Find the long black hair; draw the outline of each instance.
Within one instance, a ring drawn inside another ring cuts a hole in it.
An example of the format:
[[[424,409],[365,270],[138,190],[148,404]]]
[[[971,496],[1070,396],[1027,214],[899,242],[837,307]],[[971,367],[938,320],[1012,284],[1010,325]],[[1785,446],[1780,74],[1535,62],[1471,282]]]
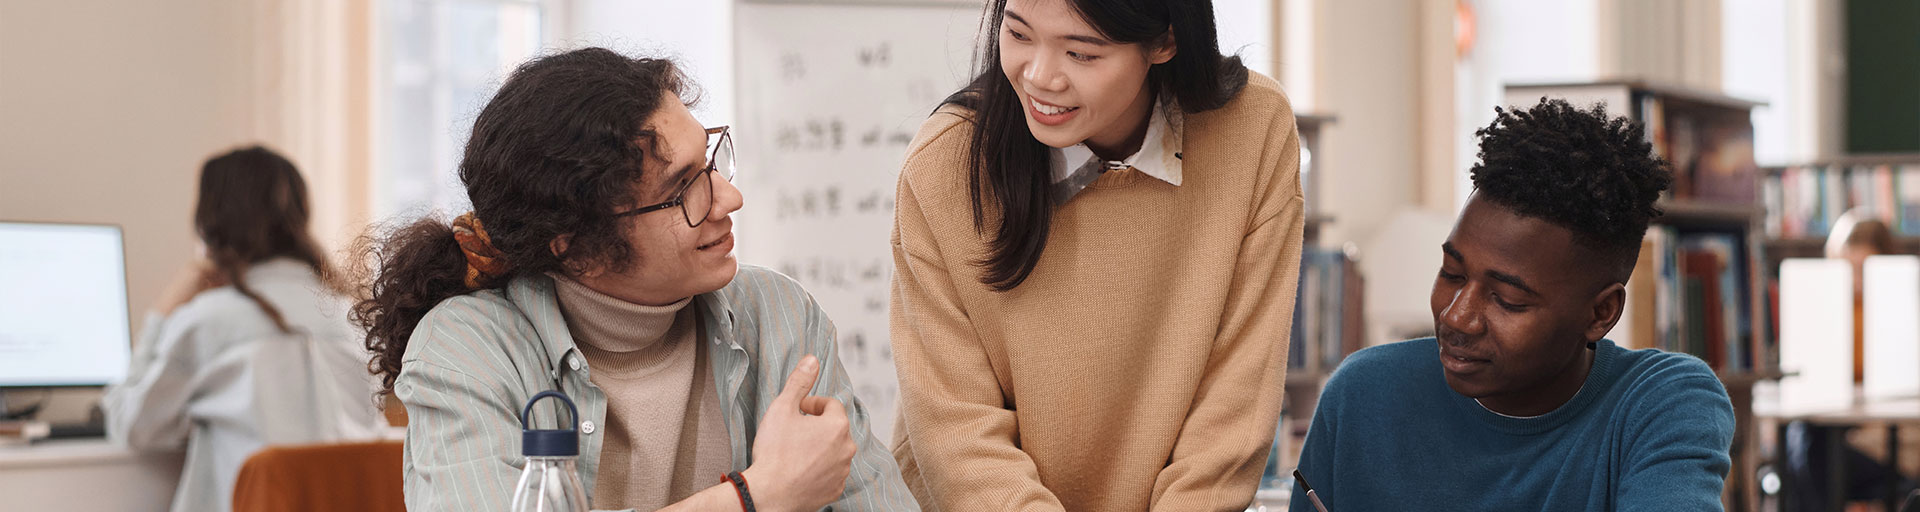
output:
[[[1045,248],[1055,201],[1049,192],[1049,148],[1035,138],[1027,126],[1017,94],[1000,65],[999,33],[1007,0],[988,2],[982,24],[982,45],[976,56],[976,76],[968,85],[943,101],[972,111],[970,193],[975,230],[986,231],[989,217],[998,219],[989,255],[976,263],[986,269],[980,281],[999,292],[1018,287],[1032,273]],[[1245,86],[1248,71],[1238,57],[1219,53],[1211,0],[1070,0],[1073,9],[1104,37],[1116,42],[1154,44],[1170,32],[1178,49],[1171,61],[1151,66],[1147,76],[1148,90],[1176,101],[1184,112],[1198,112],[1222,107]]]
[[[630,57],[603,48],[586,48],[537,58],[518,67],[477,116],[458,171],[477,218],[510,269],[479,282],[481,289],[502,287],[515,276],[577,270],[596,263],[620,267],[631,262],[633,249],[621,234],[617,209],[634,205],[633,185],[640,181],[648,160],[665,161],[653,148],[656,135],[645,125],[671,91],[687,102],[691,85],[670,60]],[[391,391],[410,337],[425,315],[442,300],[476,291],[465,283],[467,261],[453,229],[440,220],[425,218],[381,236],[363,239],[360,261],[374,266],[353,312],[355,321],[367,331],[365,345],[371,353],[370,370],[382,377],[384,393]],[[555,255],[549,244],[564,233],[573,235],[565,251]]]

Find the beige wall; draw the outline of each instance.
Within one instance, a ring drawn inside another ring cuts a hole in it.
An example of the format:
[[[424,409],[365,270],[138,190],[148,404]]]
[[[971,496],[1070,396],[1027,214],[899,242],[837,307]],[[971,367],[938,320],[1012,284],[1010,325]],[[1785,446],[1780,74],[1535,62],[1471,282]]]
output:
[[[365,139],[366,111],[366,0],[76,0],[47,2],[6,1],[0,9],[0,219],[118,224],[125,230],[131,310],[136,323],[178,269],[194,255],[196,245],[190,224],[199,164],[208,156],[244,143],[265,142],[288,154],[302,169],[312,189],[316,232],[327,246],[341,247],[365,210]]]
[[[1318,158],[1326,173],[1321,179],[1320,210],[1336,218],[1322,239],[1331,244],[1367,240],[1401,209],[1416,206],[1419,120],[1418,89],[1419,84],[1417,0],[1339,0],[1319,2],[1316,7],[1319,22],[1315,111],[1337,117],[1337,122],[1328,128]]]
[[[251,71],[248,45],[240,44],[250,32],[246,2],[202,0],[80,1],[10,1],[0,4],[0,219],[119,224],[125,229],[131,301],[136,322],[175,270],[195,253],[190,217],[198,166],[207,154],[246,140],[251,113],[243,101]]]

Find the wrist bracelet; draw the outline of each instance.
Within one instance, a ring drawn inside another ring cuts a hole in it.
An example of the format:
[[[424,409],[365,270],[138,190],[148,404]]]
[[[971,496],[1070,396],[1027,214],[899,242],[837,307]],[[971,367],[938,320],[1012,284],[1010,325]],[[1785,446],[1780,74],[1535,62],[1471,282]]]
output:
[[[744,512],[756,512],[754,504],[749,491],[748,483],[741,473],[737,472],[731,472],[723,477],[723,482],[731,483],[735,487]]]

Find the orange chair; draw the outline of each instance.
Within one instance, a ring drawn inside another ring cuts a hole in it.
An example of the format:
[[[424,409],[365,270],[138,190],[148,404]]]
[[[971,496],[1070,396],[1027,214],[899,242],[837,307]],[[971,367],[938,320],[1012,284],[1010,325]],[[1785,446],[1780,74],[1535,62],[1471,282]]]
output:
[[[250,457],[242,467],[236,479],[232,511],[237,512],[287,512],[348,510],[370,512],[404,512],[402,461],[403,443],[396,441],[268,447]]]

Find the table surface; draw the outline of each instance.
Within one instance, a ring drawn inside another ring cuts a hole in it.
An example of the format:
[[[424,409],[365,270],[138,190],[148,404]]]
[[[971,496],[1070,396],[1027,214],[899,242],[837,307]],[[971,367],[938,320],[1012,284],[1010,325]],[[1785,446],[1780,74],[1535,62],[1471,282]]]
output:
[[[1805,421],[1824,424],[1849,425],[1880,422],[1903,423],[1920,423],[1920,396],[1887,397],[1869,398],[1856,391],[1852,396],[1834,400],[1831,404],[1783,407],[1777,399],[1769,400],[1765,397],[1756,396],[1753,404],[1755,416],[1759,418],[1792,421]]]
[[[44,440],[29,444],[0,445],[0,469],[42,467],[50,465],[82,465],[115,463],[133,460],[152,455],[180,457],[181,451],[163,451],[156,454],[148,454],[135,451],[102,438]]]

